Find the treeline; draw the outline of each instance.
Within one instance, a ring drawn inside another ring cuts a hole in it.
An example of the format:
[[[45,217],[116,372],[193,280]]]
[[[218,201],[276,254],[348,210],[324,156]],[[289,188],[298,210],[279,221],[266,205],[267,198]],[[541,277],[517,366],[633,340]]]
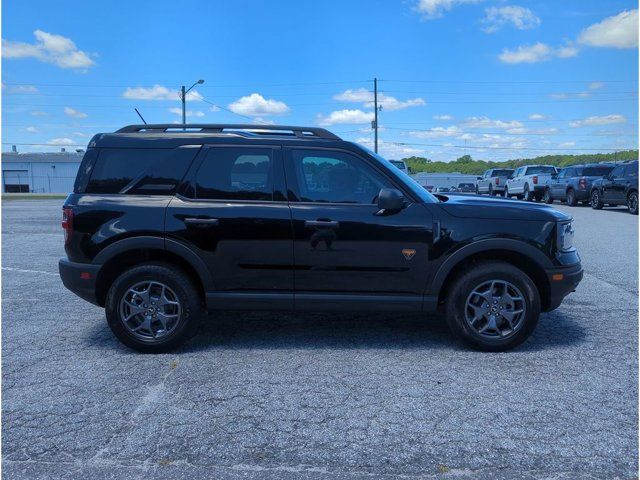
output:
[[[509,168],[513,169],[523,165],[536,164],[552,165],[562,167],[578,164],[634,160],[638,160],[638,150],[629,150],[612,153],[585,154],[575,155],[549,155],[526,159],[516,159],[498,162],[475,160],[469,155],[465,155],[452,162],[433,161],[423,157],[411,157],[403,159],[413,173],[423,172],[434,173],[450,173],[455,172],[478,175],[490,168]]]

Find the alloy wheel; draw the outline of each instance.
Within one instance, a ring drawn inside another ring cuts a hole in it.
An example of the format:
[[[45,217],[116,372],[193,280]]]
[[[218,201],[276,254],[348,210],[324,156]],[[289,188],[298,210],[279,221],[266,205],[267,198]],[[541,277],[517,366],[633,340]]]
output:
[[[520,289],[511,283],[503,280],[490,280],[478,285],[467,297],[465,309],[465,318],[468,326],[481,336],[492,338],[503,338],[511,336],[523,326],[526,313],[525,298]]]
[[[182,308],[178,297],[172,289],[163,283],[155,281],[144,281],[135,284],[127,290],[120,301],[119,307],[120,319],[127,330],[138,339],[148,342],[160,340],[170,334],[178,324]]]

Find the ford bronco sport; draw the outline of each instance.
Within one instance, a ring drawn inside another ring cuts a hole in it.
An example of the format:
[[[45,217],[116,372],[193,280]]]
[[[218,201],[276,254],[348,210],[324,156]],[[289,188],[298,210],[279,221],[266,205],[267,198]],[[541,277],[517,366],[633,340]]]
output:
[[[491,351],[509,350],[524,341],[535,329],[540,312],[554,310],[582,279],[581,261],[573,245],[572,218],[546,205],[471,196],[432,195],[390,163],[366,149],[319,128],[245,125],[131,125],[112,133],[94,135],[83,158],[73,190],[62,207],[66,256],[58,264],[64,286],[84,299],[105,308],[108,325],[123,344],[146,353],[171,350],[196,333],[207,310],[264,310],[444,313],[451,330],[470,347]]]

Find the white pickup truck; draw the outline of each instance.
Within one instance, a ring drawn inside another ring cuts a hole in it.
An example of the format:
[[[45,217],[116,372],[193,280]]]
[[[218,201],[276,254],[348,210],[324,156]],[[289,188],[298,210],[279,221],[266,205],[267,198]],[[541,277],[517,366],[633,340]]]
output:
[[[551,165],[526,165],[516,169],[512,176],[507,181],[504,193],[505,197],[515,196],[518,198],[530,201],[534,199],[541,200],[543,196],[545,188],[552,175],[556,175],[557,171],[555,167]]]

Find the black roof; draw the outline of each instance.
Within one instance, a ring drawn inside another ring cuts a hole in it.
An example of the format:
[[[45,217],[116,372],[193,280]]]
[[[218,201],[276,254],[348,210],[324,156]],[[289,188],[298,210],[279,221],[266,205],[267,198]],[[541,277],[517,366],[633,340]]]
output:
[[[258,141],[262,144],[280,143],[284,141],[300,144],[308,144],[312,141],[326,142],[342,142],[341,138],[325,129],[316,127],[311,127],[279,125],[235,124],[142,124],[125,126],[113,133],[95,134],[88,147],[133,147],[143,145],[148,148],[170,148],[184,144],[231,143],[245,144],[249,141]]]

